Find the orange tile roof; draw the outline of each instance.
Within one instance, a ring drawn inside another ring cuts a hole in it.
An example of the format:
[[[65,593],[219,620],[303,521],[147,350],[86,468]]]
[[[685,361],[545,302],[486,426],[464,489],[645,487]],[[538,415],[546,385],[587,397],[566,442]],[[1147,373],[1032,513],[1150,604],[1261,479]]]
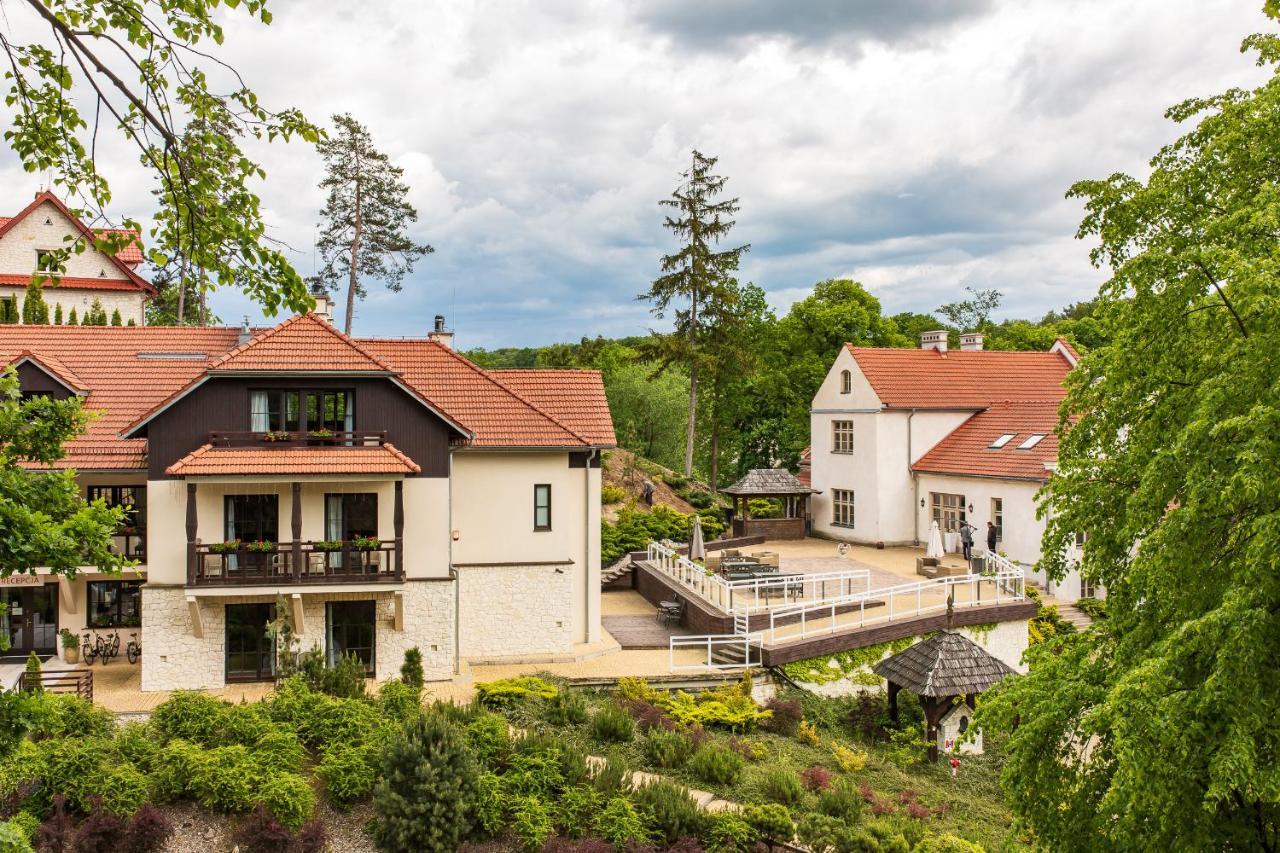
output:
[[[39,355],[29,350],[25,350],[8,357],[0,364],[4,365],[20,363],[24,361],[30,361],[47,374],[58,381],[69,390],[77,394],[87,393],[88,387],[74,372],[54,356],[49,354]]]
[[[313,313],[295,315],[271,328],[253,335],[248,342],[233,349],[209,365],[210,372],[238,371],[287,372],[291,371],[389,373],[393,371],[328,322]]]
[[[487,371],[490,375],[521,396],[595,444],[614,446],[617,442],[600,371],[564,369],[506,369]]]
[[[89,327],[2,325],[0,329],[0,364],[15,362],[19,353],[31,352],[49,365],[55,360],[89,391],[83,405],[99,416],[89,424],[85,436],[67,443],[67,456],[54,467],[96,469],[146,469],[146,439],[120,439],[119,432],[135,418],[203,373],[210,362],[236,344],[236,329],[215,328],[135,327]],[[189,358],[148,358],[139,354],[187,354]]]
[[[998,402],[970,418],[946,436],[911,467],[913,471],[919,472],[1044,481],[1049,477],[1045,464],[1053,464],[1057,459],[1058,438],[1054,431],[1059,419],[1060,400],[1034,401],[1021,400]],[[1043,439],[1031,449],[1021,450],[1017,446],[1033,434],[1044,435]],[[1013,438],[999,448],[990,447],[993,441],[1005,434],[1014,434]]]
[[[879,348],[846,346],[885,407],[893,408],[980,408],[999,400],[1060,400],[1065,394],[1062,383],[1071,366],[1064,356],[1051,352],[955,351],[943,353],[931,349]]]
[[[57,283],[50,281],[43,282],[46,291],[55,289],[59,287],[107,291],[125,291],[136,292],[139,288],[134,282],[126,280],[91,277],[79,277],[63,276],[58,279]],[[22,274],[0,273],[0,284],[25,288],[31,281],[31,274]]]
[[[205,444],[168,467],[165,472],[171,476],[324,474],[329,475],[408,474],[421,472],[420,466],[388,442],[380,446],[338,447],[220,448]]]

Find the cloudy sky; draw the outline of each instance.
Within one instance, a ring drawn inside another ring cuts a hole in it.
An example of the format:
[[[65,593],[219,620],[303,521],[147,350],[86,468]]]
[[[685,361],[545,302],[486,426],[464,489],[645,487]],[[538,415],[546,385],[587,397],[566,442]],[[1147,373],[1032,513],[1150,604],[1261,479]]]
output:
[[[1001,289],[1005,316],[1033,316],[1093,294],[1101,278],[1074,234],[1081,208],[1062,196],[1072,181],[1121,170],[1139,174],[1157,147],[1177,135],[1162,110],[1186,97],[1259,82],[1263,73],[1237,51],[1243,35],[1267,27],[1258,0],[1130,0],[1126,3],[1047,0],[579,0],[428,2],[421,0],[275,0],[270,28],[231,16],[223,58],[236,65],[269,106],[298,106],[316,121],[347,110],[369,126],[379,146],[403,167],[420,217],[413,234],[436,247],[396,296],[375,284],[356,317],[358,334],[421,335],[435,313],[446,313],[463,347],[540,344],[592,335],[637,334],[652,324],[637,296],[656,274],[659,256],[672,248],[657,202],[672,190],[693,146],[716,156],[742,206],[735,239],[752,245],[741,274],[765,288],[780,312],[824,277],[853,277],[867,284],[888,311],[931,311],[969,286]],[[298,270],[310,274],[322,167],[314,151],[297,144],[256,151],[269,174],[260,189],[273,235],[291,245]],[[111,177],[121,212],[146,217],[148,182],[125,161]],[[0,170],[16,210],[33,188],[5,151]],[[224,321],[257,312],[241,296],[227,292],[213,302]]]

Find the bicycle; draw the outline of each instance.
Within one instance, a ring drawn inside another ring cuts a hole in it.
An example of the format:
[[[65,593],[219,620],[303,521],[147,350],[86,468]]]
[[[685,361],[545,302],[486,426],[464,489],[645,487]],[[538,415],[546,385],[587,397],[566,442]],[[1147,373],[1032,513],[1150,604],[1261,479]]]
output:
[[[117,656],[119,652],[120,641],[118,632],[107,635],[106,640],[94,628],[92,643],[89,638],[90,632],[85,630],[82,651],[85,662],[91,666],[96,660],[100,660],[104,666],[113,658]]]
[[[83,634],[82,657],[87,665],[92,666],[96,659],[98,654],[98,646],[102,644],[100,637],[96,645],[90,641],[90,632],[86,629]]]
[[[112,659],[118,656],[120,649],[120,637],[118,631],[112,631],[104,643],[102,649],[98,652],[104,666]]]
[[[131,665],[136,664],[140,657],[142,648],[140,643],[137,638],[138,634],[134,631],[126,648],[126,658]]]

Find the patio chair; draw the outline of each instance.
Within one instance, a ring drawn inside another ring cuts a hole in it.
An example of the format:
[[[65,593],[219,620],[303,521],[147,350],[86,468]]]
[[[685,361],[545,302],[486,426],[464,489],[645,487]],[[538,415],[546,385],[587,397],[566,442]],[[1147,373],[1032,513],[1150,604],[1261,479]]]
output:
[[[751,553],[751,556],[759,561],[763,565],[769,566],[776,569],[780,567],[780,556],[777,552],[769,551],[759,551]]]
[[[676,596],[674,601],[661,601],[658,606],[657,617],[660,624],[664,625],[679,624],[683,617],[686,601],[681,596]]]

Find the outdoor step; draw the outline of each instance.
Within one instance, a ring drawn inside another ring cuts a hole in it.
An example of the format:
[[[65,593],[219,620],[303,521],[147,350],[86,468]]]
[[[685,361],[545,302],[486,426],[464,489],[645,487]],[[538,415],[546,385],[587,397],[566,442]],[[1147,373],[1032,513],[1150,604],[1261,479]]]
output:
[[[1063,619],[1078,629],[1083,629],[1089,627],[1093,622],[1092,618],[1087,614],[1072,605],[1060,603],[1056,605],[1057,612]]]

